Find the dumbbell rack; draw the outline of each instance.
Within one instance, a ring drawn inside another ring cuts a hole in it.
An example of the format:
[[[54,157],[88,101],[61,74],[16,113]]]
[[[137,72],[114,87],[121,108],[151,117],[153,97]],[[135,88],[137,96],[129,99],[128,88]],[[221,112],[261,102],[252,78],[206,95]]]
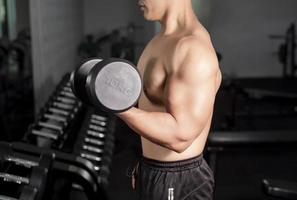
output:
[[[24,200],[49,200],[53,198],[56,199],[55,196],[57,192],[53,189],[59,180],[64,180],[68,182],[78,184],[81,190],[85,192],[87,199],[91,200],[99,199],[103,200],[107,199],[105,193],[101,184],[97,181],[98,177],[93,164],[87,160],[77,156],[50,149],[37,147],[33,145],[22,143],[10,143],[0,142],[0,199],[9,200],[21,199]],[[60,193],[65,193],[65,197],[70,193],[69,187],[68,190],[58,191]],[[18,168],[6,164],[7,162],[14,163]],[[20,167],[28,169],[26,170],[18,170]],[[71,198],[58,198],[61,199],[71,199]]]
[[[31,156],[13,152],[13,151],[10,145],[6,143],[0,143],[0,192],[1,190],[0,199],[3,200],[14,200],[18,199],[23,200],[41,200],[45,199],[45,189],[49,179],[51,172],[51,168],[53,159],[53,155],[49,154],[44,154],[34,160],[30,160]]]
[[[74,152],[75,154],[87,159],[94,164],[94,168],[98,173],[100,178],[100,182],[105,188],[108,184],[108,177],[110,173],[110,167],[111,165],[114,146],[114,136],[115,120],[114,116],[112,116],[89,107],[86,113],[86,116],[81,129],[79,132],[78,138],[74,148]]]
[[[75,130],[75,126],[79,125],[78,121],[79,121],[84,111],[85,107],[74,95],[71,90],[69,79],[70,78],[69,74],[66,74],[56,88],[53,94],[45,105],[40,111],[35,121],[29,128],[25,136],[25,141],[38,146],[43,147],[57,149],[62,149],[65,151],[71,151],[72,147],[65,144],[73,144],[73,140],[75,140],[75,134],[73,134],[73,130]]]
[[[85,105],[73,95],[69,81],[70,75],[66,74],[56,88],[45,105],[39,112],[34,123],[31,124],[26,132],[22,143],[13,143],[9,144],[14,151],[21,152],[17,158],[18,162],[14,164],[18,166],[27,162],[32,164],[31,169],[38,165],[39,159],[45,155],[50,155],[54,156],[52,169],[54,172],[50,182],[45,183],[47,188],[51,188],[56,180],[64,177],[68,185],[74,190],[85,194],[90,199],[107,199],[105,191],[108,184],[108,177],[110,173],[114,144],[114,137],[115,117],[104,112]],[[23,179],[21,174],[13,172],[11,174],[7,173],[5,175],[0,173],[0,179],[4,180],[7,184],[12,180],[17,177],[16,182],[20,181],[24,186],[23,180],[29,181],[28,177]],[[18,199],[2,195],[1,184],[0,187],[0,199]],[[32,199],[38,199],[36,195],[30,194]],[[50,195],[45,195],[50,200]],[[50,171],[51,167],[46,168]],[[53,190],[51,194],[56,193]],[[0,161],[3,160],[0,156]],[[27,171],[22,169],[21,171]],[[68,199],[63,197],[62,199]]]

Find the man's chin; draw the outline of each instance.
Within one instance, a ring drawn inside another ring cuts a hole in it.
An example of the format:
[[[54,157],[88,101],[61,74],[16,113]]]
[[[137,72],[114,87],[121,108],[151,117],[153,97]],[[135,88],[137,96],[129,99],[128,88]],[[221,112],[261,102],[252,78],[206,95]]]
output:
[[[157,20],[151,17],[144,14],[144,19],[148,21],[157,21]]]

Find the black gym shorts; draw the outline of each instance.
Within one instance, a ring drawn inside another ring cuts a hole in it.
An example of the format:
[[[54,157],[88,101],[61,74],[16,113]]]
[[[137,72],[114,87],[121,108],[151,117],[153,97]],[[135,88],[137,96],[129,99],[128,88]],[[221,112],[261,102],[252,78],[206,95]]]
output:
[[[138,200],[213,200],[214,179],[212,171],[204,159],[202,154],[193,158],[179,161],[165,162],[142,157],[139,162],[137,169],[135,171],[136,185],[135,187]]]

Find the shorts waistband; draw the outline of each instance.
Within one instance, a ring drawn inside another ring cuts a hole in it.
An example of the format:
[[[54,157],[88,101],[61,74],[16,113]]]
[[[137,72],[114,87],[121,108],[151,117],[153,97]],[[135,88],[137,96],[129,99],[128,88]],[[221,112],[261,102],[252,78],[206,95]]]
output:
[[[203,160],[203,154],[200,154],[200,155],[187,159],[175,161],[161,161],[149,158],[142,156],[139,163],[150,168],[158,170],[171,171],[178,171],[182,170],[191,169],[200,166]]]

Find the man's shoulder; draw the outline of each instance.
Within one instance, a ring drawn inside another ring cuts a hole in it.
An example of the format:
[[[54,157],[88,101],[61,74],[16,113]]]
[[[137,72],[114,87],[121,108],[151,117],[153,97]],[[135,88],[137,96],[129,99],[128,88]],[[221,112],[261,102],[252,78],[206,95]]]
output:
[[[187,53],[192,52],[203,52],[208,51],[213,49],[210,37],[208,33],[203,31],[194,31],[192,32],[187,34],[179,38],[176,44],[176,50],[181,51],[186,51]]]
[[[197,64],[196,66],[199,66],[203,68],[209,68],[216,69],[218,65],[217,57],[210,38],[208,34],[202,33],[204,34],[198,33],[194,33],[182,37],[178,40],[175,51],[174,56],[177,59],[181,61],[185,61],[190,60]]]

